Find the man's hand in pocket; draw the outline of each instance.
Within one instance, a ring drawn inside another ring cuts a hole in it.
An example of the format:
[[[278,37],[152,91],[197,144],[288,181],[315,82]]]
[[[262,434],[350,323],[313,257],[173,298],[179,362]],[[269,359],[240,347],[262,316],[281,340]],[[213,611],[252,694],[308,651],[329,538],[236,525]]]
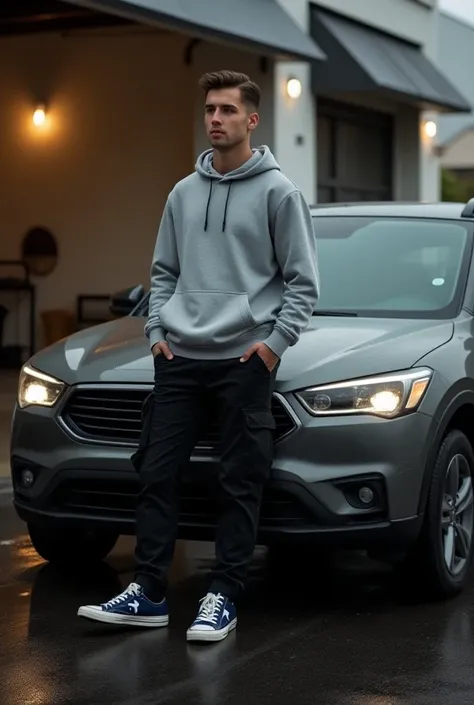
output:
[[[245,362],[250,359],[253,355],[257,354],[263,361],[271,373],[279,361],[279,357],[264,343],[257,343],[253,345],[245,352],[240,361]]]
[[[161,341],[155,344],[152,348],[153,357],[157,357],[159,355],[163,354],[169,360],[173,359],[173,354],[172,354],[168,345],[166,341]]]

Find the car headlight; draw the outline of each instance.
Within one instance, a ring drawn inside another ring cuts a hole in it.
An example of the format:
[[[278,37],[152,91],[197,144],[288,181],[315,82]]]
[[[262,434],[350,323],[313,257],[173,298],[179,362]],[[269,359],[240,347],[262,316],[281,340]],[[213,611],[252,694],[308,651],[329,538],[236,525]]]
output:
[[[18,390],[18,404],[21,409],[31,405],[51,407],[57,402],[65,387],[65,383],[57,379],[32,368],[25,364],[20,372]]]
[[[414,370],[353,380],[305,389],[296,393],[296,397],[313,416],[321,416],[355,414],[369,414],[387,418],[391,418],[414,411],[419,405],[429,385],[432,375],[432,370],[425,368],[419,368]]]

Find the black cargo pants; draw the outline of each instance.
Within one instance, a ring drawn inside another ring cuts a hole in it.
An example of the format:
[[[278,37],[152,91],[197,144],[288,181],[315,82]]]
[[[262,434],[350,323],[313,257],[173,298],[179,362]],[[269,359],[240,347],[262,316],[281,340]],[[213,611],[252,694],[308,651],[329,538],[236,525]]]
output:
[[[239,359],[221,360],[194,360],[176,356],[171,361],[160,353],[155,359],[155,387],[144,406],[142,434],[138,449],[131,458],[139,475],[140,487],[137,508],[136,580],[154,600],[162,599],[167,589],[166,575],[173,557],[179,515],[178,486],[180,469],[187,463],[197,440],[199,415],[203,413],[202,400],[204,393],[215,407],[221,427],[221,461],[219,468],[220,509],[216,532],[216,565],[211,575],[210,590],[222,593],[235,600],[242,590],[255,545],[263,487],[269,475],[273,457],[273,431],[275,424],[271,411],[271,402],[278,365],[271,373],[257,353],[243,364]]]

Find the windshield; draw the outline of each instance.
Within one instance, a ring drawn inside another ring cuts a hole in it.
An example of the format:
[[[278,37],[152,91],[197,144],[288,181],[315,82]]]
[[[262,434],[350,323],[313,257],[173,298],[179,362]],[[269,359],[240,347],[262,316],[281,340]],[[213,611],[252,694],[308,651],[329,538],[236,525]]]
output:
[[[350,312],[373,316],[445,318],[454,316],[459,306],[469,266],[472,224],[430,219],[347,217],[315,216],[313,220],[317,241],[318,263],[321,281],[321,294],[316,311]]]
[[[317,240],[317,254],[321,285],[321,293],[315,314],[326,312],[333,313],[352,313],[356,315],[414,318],[450,318],[455,316],[460,304],[470,262],[472,224],[446,220],[398,218],[314,216],[313,222]],[[131,315],[148,316],[148,293]]]

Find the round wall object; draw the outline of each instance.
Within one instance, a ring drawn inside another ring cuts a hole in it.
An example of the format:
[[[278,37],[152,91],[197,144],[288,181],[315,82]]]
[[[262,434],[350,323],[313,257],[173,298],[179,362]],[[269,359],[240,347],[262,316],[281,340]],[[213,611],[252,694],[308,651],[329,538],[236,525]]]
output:
[[[22,258],[28,266],[30,274],[36,276],[46,276],[52,273],[56,267],[58,259],[58,249],[56,240],[53,234],[47,228],[36,226],[27,231],[23,239],[21,253]]]

